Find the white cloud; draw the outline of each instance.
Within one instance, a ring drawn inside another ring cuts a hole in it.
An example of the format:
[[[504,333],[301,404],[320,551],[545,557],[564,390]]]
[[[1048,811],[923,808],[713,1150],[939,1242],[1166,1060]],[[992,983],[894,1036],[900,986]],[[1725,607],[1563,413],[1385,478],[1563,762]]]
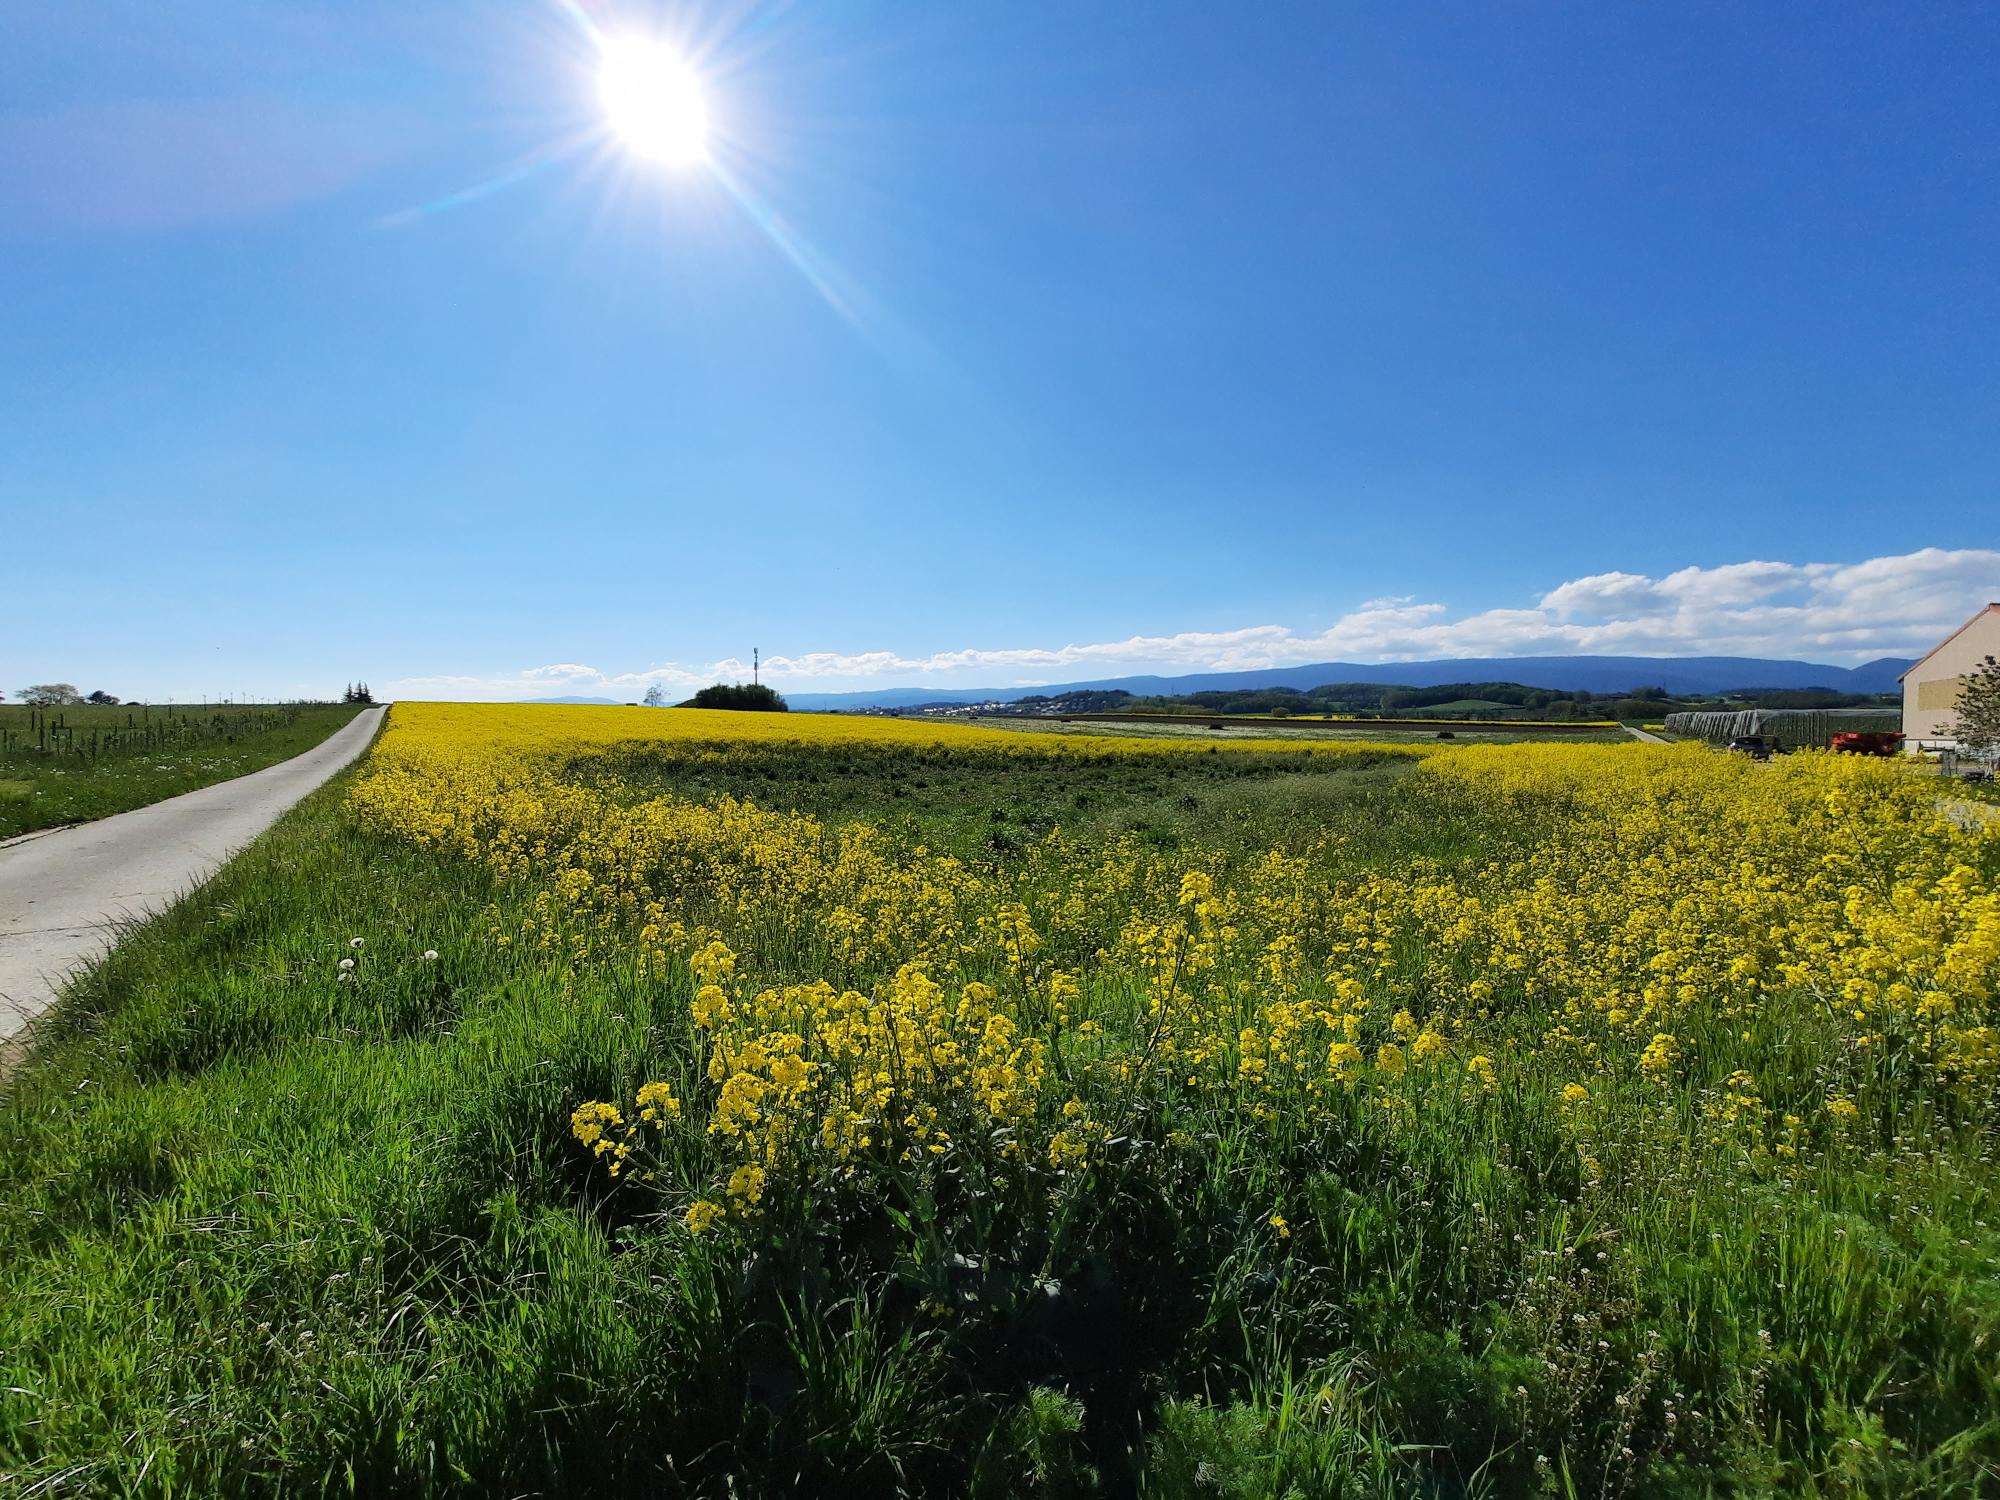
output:
[[[1851,664],[1886,655],[1919,655],[1989,600],[2000,599],[2000,551],[1929,549],[1850,564],[1751,561],[1708,568],[1686,567],[1659,578],[1613,571],[1561,583],[1530,606],[1488,609],[1452,618],[1448,604],[1409,596],[1368,599],[1324,630],[1304,632],[1273,624],[1049,647],[964,648],[929,654],[819,651],[763,658],[764,680],[805,692],[888,685],[1011,686],[1142,673],[1241,670],[1339,660],[1366,662],[1433,658],[1577,654],[1762,656]],[[542,666],[492,677],[444,676],[405,679],[388,685],[392,696],[509,699],[570,695],[636,699],[655,681],[670,691],[750,676],[750,664],[732,658],[703,665],[668,662],[646,669],[609,673],[575,662]]]

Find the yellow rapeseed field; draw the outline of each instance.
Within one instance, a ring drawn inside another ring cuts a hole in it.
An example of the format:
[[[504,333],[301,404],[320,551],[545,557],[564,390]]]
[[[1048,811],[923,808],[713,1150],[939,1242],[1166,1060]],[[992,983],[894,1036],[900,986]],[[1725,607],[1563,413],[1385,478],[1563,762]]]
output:
[[[1689,747],[1523,745],[1406,751],[1440,819],[1470,818],[1519,836],[1476,867],[1351,868],[1332,843],[1225,867],[1209,853],[1076,843],[1057,829],[1011,861],[976,862],[903,842],[869,822],[839,826],[730,797],[698,802],[625,785],[606,757],[638,740],[724,758],[779,744],[885,746],[996,756],[1176,756],[1210,751],[1184,742],[1056,737],[877,719],[605,709],[504,709],[402,704],[351,801],[373,827],[474,860],[535,889],[530,917],[495,927],[494,941],[583,956],[624,944],[655,974],[692,973],[691,1017],[705,1043],[699,1101],[652,1080],[632,1098],[586,1102],[573,1131],[617,1173],[643,1171],[661,1133],[694,1128],[727,1148],[719,1178],[675,1205],[691,1230],[757,1217],[776,1186],[807,1192],[871,1162],[908,1163],[968,1152],[1074,1174],[1130,1126],[1136,1101],[1183,1100],[1190,1120],[1223,1106],[1236,1118],[1304,1117],[1363,1098],[1393,1118],[1423,1111],[1428,1094],[1505,1091],[1525,1072],[1559,1080],[1562,1108],[1588,1175],[1598,1112],[1657,1095],[1720,1043],[1753,1026],[1773,993],[1802,994],[1837,1040],[1838,1071],[1816,1079],[1816,1109],[1765,1107],[1753,1078],[1734,1077],[1703,1104],[1716,1137],[1774,1164],[1836,1150],[1861,1101],[1886,1089],[1990,1101],[2000,1057],[1992,1010],[2000,956],[2000,893],[1987,877],[2000,829],[1966,832],[1938,814],[1932,788],[1891,762],[1806,754],[1763,766]],[[1235,742],[1216,754],[1301,754],[1296,742]],[[1382,748],[1318,744],[1316,758]]]
[[[1760,764],[1697,746],[1162,740],[799,714],[397,704],[376,747],[336,794],[313,798],[174,913],[134,936],[72,1000],[71,1021],[11,1081],[0,1134],[0,1488],[142,1494],[552,1494],[1263,1497],[1979,1497],[2000,1471],[2000,1038],[2000,826],[1976,825],[1912,764],[1807,752]]]

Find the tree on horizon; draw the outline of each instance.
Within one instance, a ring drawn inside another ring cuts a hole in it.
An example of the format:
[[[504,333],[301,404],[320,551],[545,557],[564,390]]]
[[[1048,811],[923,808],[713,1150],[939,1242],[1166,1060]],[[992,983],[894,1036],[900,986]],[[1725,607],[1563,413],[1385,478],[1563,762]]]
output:
[[[729,684],[717,683],[700,690],[689,700],[681,706],[739,711],[787,712],[790,706],[775,690],[764,684]]]
[[[31,706],[46,707],[76,705],[84,700],[74,684],[64,683],[45,683],[28,686],[17,694],[21,702]]]

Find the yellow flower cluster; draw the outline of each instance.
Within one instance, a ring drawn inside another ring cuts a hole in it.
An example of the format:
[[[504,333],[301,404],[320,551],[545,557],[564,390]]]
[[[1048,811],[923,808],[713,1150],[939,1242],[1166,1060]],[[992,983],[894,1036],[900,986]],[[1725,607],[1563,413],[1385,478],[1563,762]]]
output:
[[[1427,993],[1456,991],[1483,1002],[1482,984],[1509,984],[1562,1019],[1642,1041],[1641,1068],[1669,1075],[1682,1057],[1692,1023],[1746,1020],[1776,991],[1805,990],[1839,1015],[1857,1049],[1880,1048],[1889,1036],[1904,1037],[1945,1080],[1994,1078],[1993,998],[2000,964],[2000,826],[1966,831],[1939,813],[1934,784],[1891,762],[1822,754],[1794,755],[1766,766],[1687,748],[1538,747],[1468,747],[1427,760],[1418,779],[1454,801],[1471,802],[1538,834],[1530,851],[1445,883],[1400,877],[1390,898],[1418,916],[1429,961],[1406,977]]]
[[[1417,1108],[1430,1089],[1481,1101],[1545,1058],[1566,1115],[1581,1118],[1629,1081],[1674,1089],[1778,994],[1811,996],[1850,1071],[1823,1116],[1844,1121],[1877,1058],[1915,1059],[1927,1087],[1988,1095],[2000,1079],[1993,999],[2000,968],[2000,827],[1967,832],[1937,814],[1933,789],[1893,763],[1805,754],[1765,766],[1691,747],[1529,745],[1452,748],[1421,757],[1407,794],[1427,801],[1437,826],[1478,830],[1481,853],[1461,863],[1357,864],[1336,838],[1247,857],[1048,835],[1005,859],[973,864],[874,823],[840,826],[726,797],[699,802],[621,780],[614,756],[645,736],[704,746],[719,756],[848,743],[967,755],[1184,755],[1207,744],[1019,735],[924,723],[831,717],[399,705],[351,801],[372,828],[483,863],[524,898],[494,937],[575,958],[636,947],[657,974],[688,964],[707,1086],[690,1122],[728,1161],[718,1187],[684,1211],[691,1231],[766,1212],[773,1182],[976,1152],[1041,1171],[1087,1172],[1122,1128],[1119,1099],[1187,1096],[1267,1119],[1371,1097],[1392,1113]],[[681,1105],[652,1083],[627,1114],[607,1102],[577,1109],[574,1133],[616,1171]],[[1232,742],[1217,754],[1300,754],[1296,743]],[[1730,1087],[1724,1109],[1762,1107],[1754,1088]]]
[[[639,1089],[636,1102],[636,1119],[629,1122],[617,1105],[601,1101],[586,1102],[571,1114],[572,1135],[600,1158],[608,1158],[608,1170],[614,1177],[621,1173],[636,1149],[644,1146],[645,1129],[661,1130],[681,1116],[681,1103],[665,1085],[654,1081]]]

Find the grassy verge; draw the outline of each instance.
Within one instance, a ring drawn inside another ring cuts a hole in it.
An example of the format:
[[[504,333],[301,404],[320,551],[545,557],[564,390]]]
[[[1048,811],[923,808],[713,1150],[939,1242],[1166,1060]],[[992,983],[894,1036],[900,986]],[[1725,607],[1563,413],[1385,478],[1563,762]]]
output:
[[[7,737],[0,751],[0,838],[111,815],[252,772],[300,754],[326,739],[360,710],[349,706],[289,706],[198,710],[190,706],[141,708],[81,706],[38,712],[16,705],[0,706],[0,729]],[[45,720],[54,722],[54,732],[42,728]]]
[[[1890,1065],[1845,1136],[1826,1125],[1825,1091],[1853,1072],[1852,1045],[1810,989],[1786,990],[1684,1037],[1692,1063],[1675,1075],[1590,1070],[1581,1041],[1527,1045],[1567,1018],[1525,987],[1468,1003],[1442,1063],[1349,1093],[1245,1089],[1234,1035],[1222,1084],[1194,1088],[1195,1057],[1124,1092],[1118,1066],[1154,1051],[1055,1056],[1049,1098],[1059,1126],[1070,1095],[1108,1125],[1087,1167],[1018,1160],[953,1119],[940,1156],[851,1156],[818,1178],[773,1172],[768,1195],[718,1227],[691,1233],[681,1210],[738,1166],[731,1138],[699,1124],[717,1089],[689,962],[648,947],[638,913],[553,914],[548,892],[573,865],[554,832],[519,874],[370,830],[343,800],[351,775],[312,797],[210,885],[122,948],[72,995],[0,1115],[0,1490],[121,1494],[1033,1495],[1980,1494],[2000,1456],[1993,1119]],[[741,754],[649,745],[567,765],[561,781],[637,818],[663,789],[757,828],[744,859],[702,879],[580,821],[593,856],[654,873],[656,895],[696,936],[726,939],[759,985],[900,985],[907,971],[832,938],[847,910],[801,872],[862,868],[856,892],[909,881],[908,927],[957,890],[1020,898],[1102,1037],[1147,1037],[1150,992],[1112,974],[1133,910],[1174,912],[1184,870],[1245,893],[1215,924],[1284,923],[1324,966],[1359,941],[1389,1010],[1440,972],[1413,931],[1359,927],[1375,878],[1480,879],[1523,867],[1597,814],[1552,798],[1490,807],[1403,764],[1077,760],[1012,765],[988,757],[776,746]],[[689,1113],[619,1180],[571,1136],[572,1110],[665,1083]],[[1288,948],[1243,947],[1210,925],[1216,993],[1253,1003],[1281,988]],[[954,982],[1016,983],[992,936],[963,930]],[[539,788],[504,793],[523,816],[549,807]]]

